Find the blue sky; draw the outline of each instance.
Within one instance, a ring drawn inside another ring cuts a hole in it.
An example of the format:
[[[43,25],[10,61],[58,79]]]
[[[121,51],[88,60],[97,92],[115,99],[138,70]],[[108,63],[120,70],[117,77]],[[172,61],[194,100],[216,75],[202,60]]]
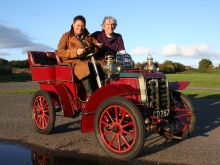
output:
[[[215,66],[220,64],[220,9],[220,1],[216,0],[134,0],[113,0],[109,1],[97,0],[74,0],[1,0],[0,11],[0,57],[9,60],[22,60],[27,59],[26,50],[55,50],[62,34],[70,29],[73,17],[77,15],[84,15],[87,20],[87,28],[91,33],[101,29],[101,23],[104,17],[110,15],[115,17],[118,21],[118,25],[115,32],[122,34],[127,52],[132,55],[135,62],[141,62],[145,61],[148,54],[152,55],[155,61],[161,63],[165,60],[170,60],[174,62],[179,62],[186,65],[197,67],[200,60],[205,58],[211,60]]]

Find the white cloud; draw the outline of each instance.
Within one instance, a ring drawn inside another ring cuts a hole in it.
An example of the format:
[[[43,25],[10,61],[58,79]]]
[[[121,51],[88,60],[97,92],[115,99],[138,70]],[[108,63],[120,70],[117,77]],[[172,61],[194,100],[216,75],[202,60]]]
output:
[[[20,48],[22,49],[22,53],[26,53],[27,50],[39,50],[43,51],[48,50],[54,50],[51,47],[40,43],[37,43],[33,42],[31,37],[30,37],[19,29],[14,27],[9,26],[2,23],[0,23],[0,48],[4,49],[4,48],[8,49],[15,48]]]
[[[31,40],[31,38],[25,34],[20,30],[14,27],[12,27],[2,24],[0,24],[0,48],[20,48],[25,46],[29,46],[34,44]]]
[[[187,45],[182,45],[171,44],[164,46],[162,49],[162,54],[165,56],[175,56],[184,57],[201,58],[220,58],[220,54],[213,51],[207,44],[203,44]]]
[[[131,55],[135,55],[133,56],[138,55],[146,55],[150,54],[150,50],[146,48],[142,47],[137,47],[131,51]]]

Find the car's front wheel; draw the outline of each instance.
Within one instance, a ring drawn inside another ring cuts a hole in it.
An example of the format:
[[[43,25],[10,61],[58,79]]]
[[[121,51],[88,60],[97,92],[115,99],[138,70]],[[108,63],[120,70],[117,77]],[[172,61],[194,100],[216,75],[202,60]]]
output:
[[[143,146],[145,138],[144,123],[143,118],[140,112],[136,106],[129,100],[122,97],[116,96],[118,97],[112,97],[105,100],[98,108],[95,114],[95,119],[94,123],[95,129],[95,134],[99,142],[104,150],[111,156],[118,159],[128,160],[133,158],[137,156],[140,152]]]

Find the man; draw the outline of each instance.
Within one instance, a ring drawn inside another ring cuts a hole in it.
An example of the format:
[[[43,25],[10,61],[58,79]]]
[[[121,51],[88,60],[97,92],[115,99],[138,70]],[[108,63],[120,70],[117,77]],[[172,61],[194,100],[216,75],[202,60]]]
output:
[[[77,15],[73,20],[73,24],[71,25],[71,29],[70,31],[63,34],[59,42],[57,52],[59,57],[61,57],[63,62],[71,64],[74,69],[74,73],[79,80],[82,80],[82,82],[87,94],[87,99],[92,94],[92,90],[91,85],[89,81],[90,70],[89,69],[88,63],[89,61],[85,59],[83,60],[80,59],[80,56],[83,56],[85,52],[85,48],[94,44],[98,44],[97,40],[93,37],[89,33],[86,28],[86,21],[84,17],[80,15]]]
[[[115,33],[114,31],[117,25],[117,22],[115,18],[111,16],[108,16],[104,18],[102,25],[102,31],[98,31],[93,33],[92,36],[93,36],[97,39],[99,43],[102,43],[102,48],[100,52],[101,53],[103,57],[107,52],[111,52],[114,54],[118,53],[121,54],[125,54],[125,49],[123,40],[121,34]]]

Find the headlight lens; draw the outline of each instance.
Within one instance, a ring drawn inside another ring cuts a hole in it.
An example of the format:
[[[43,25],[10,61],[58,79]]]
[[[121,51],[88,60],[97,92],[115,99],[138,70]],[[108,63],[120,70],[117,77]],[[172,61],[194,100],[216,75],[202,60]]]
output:
[[[112,75],[119,74],[121,69],[120,64],[116,62],[113,62],[109,64],[105,64],[103,68],[105,73],[108,75]]]

